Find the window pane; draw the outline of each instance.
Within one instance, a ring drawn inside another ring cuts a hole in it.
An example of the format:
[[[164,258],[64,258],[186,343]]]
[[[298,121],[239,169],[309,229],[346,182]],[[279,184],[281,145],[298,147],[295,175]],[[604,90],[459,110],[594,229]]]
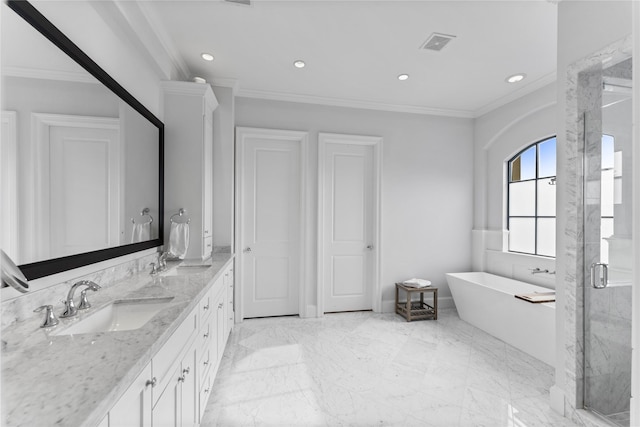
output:
[[[603,170],[601,176],[601,216],[614,216],[614,172],[612,168],[608,170]]]
[[[533,253],[535,252],[535,219],[531,218],[510,218],[509,223],[509,250],[518,252]]]
[[[556,174],[556,138],[554,137],[543,142],[539,144],[539,178],[555,176]]]
[[[538,247],[537,250],[539,255],[550,256],[555,257],[556,253],[555,247],[556,227],[556,222],[555,218],[538,218],[537,239],[538,237],[537,243]]]
[[[536,181],[528,181],[509,184],[509,216],[535,216],[535,189]]]
[[[537,216],[556,216],[556,185],[551,185],[551,179],[549,178],[537,180],[538,190],[537,196],[538,198],[538,209]]]
[[[536,145],[532,146],[510,162],[510,181],[514,182],[536,178]]]
[[[614,146],[615,146],[613,137],[609,135],[602,135],[602,151],[601,168],[604,169],[614,168]]]

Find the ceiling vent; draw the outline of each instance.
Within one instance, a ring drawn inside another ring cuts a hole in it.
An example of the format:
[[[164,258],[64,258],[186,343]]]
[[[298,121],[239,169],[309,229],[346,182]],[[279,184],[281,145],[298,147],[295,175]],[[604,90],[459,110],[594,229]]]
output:
[[[441,51],[450,41],[457,36],[437,33],[432,33],[426,41],[421,45],[420,49],[435,51]]]
[[[251,0],[224,0],[231,3],[233,3],[250,6],[251,4]]]

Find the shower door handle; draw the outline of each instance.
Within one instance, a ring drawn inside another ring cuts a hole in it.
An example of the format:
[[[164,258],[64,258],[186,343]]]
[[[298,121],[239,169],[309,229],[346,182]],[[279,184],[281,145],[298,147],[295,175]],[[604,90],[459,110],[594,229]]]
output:
[[[590,268],[590,281],[592,287],[598,289],[602,289],[606,287],[608,283],[608,265],[605,263],[593,263]],[[601,267],[602,274],[597,274],[597,271],[601,269],[598,268]]]

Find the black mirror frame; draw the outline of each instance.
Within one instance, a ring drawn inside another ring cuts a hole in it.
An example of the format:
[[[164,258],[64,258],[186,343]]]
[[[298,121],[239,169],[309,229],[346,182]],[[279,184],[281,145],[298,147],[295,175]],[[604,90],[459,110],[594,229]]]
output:
[[[164,205],[164,124],[106,72],[26,0],[8,0],[7,5],[28,23],[119,97],[159,129],[159,205],[158,226],[159,238],[143,242],[129,244],[73,255],[20,265],[19,267],[28,280],[32,280],[73,269],[163,245]]]

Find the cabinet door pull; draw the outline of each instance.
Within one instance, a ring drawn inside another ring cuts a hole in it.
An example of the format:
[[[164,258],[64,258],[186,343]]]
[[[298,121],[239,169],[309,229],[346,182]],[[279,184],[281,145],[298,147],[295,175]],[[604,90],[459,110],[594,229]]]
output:
[[[153,387],[152,388],[156,386],[157,382],[156,376],[155,378],[154,376],[151,380],[147,380],[145,384],[145,387],[149,386]]]
[[[203,305],[203,310],[208,310],[209,308],[209,304],[208,304],[204,306]]]
[[[203,335],[203,336],[205,339],[209,337],[209,332],[208,332]]]
[[[190,373],[190,367],[186,367],[188,368],[183,369],[183,375],[186,375]]]

